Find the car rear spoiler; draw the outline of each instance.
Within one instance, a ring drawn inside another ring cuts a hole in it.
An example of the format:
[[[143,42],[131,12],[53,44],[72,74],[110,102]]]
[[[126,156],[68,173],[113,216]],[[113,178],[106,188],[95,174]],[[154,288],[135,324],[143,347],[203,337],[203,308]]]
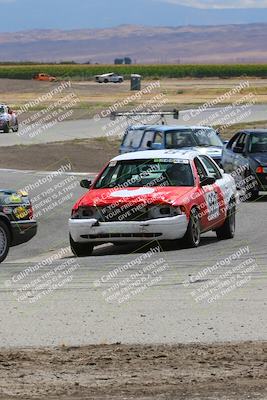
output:
[[[118,117],[125,117],[130,119],[135,117],[144,116],[159,116],[161,120],[162,125],[165,125],[165,117],[167,116],[171,116],[178,121],[179,117],[179,111],[178,109],[174,109],[170,111],[153,111],[135,112],[121,111],[117,112],[113,112],[110,114],[110,118],[113,122]]]

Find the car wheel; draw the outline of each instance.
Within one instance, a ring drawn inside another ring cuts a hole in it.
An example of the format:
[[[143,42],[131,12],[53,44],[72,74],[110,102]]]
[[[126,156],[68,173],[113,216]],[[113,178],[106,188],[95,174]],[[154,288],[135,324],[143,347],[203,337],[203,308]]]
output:
[[[10,246],[10,242],[11,238],[10,236],[10,232],[6,224],[2,221],[0,221],[0,263],[2,263],[6,258],[8,254]]]
[[[259,197],[259,190],[255,189],[251,189],[247,191],[246,192],[246,197],[247,201],[254,201],[258,199]]]
[[[13,132],[18,132],[19,129],[18,120],[16,119],[14,127],[12,129]]]
[[[121,83],[124,81],[121,79],[120,78],[118,82]]]
[[[216,230],[217,238],[220,240],[225,240],[234,238],[235,234],[236,218],[236,209],[235,202],[231,201],[227,212],[227,216],[223,226]]]
[[[75,256],[80,257],[84,257],[91,256],[93,251],[94,247],[95,246],[90,243],[79,243],[74,241],[70,235],[70,246],[72,251]]]
[[[249,196],[248,201],[254,201],[258,199],[259,197],[259,191],[251,191]]]
[[[105,78],[104,83],[108,83],[109,82],[107,78],[106,80]]]
[[[245,191],[245,195],[244,197],[246,201],[250,201],[257,200],[259,196],[259,191],[256,183],[256,188],[248,189],[247,191],[246,187],[244,187]],[[254,175],[250,169],[245,175],[244,181],[247,178],[251,176],[254,176],[255,181],[257,181],[256,177]]]
[[[188,226],[187,231],[183,239],[183,241],[187,247],[194,248],[199,246],[200,242],[200,235],[201,231],[200,226],[200,222],[198,212],[196,208],[195,208],[191,210],[189,223]]]
[[[4,133],[9,133],[9,125],[7,122],[3,129]]]

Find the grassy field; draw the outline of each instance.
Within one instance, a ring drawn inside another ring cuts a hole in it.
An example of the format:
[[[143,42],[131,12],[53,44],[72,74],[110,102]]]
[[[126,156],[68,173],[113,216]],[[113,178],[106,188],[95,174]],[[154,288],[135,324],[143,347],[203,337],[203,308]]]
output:
[[[267,64],[246,64],[226,65],[222,64],[214,65],[68,65],[41,64],[31,65],[9,64],[11,65],[0,65],[0,78],[19,79],[31,79],[33,75],[39,72],[47,73],[62,79],[70,78],[75,79],[90,79],[95,75],[113,71],[128,77],[133,73],[137,73],[148,78],[183,78],[188,77],[199,78],[216,77],[225,78],[245,76],[252,77],[260,77],[267,78]]]
[[[80,119],[93,117],[95,115],[113,105],[128,100],[127,106],[122,105],[118,108],[131,110],[141,104],[146,108],[153,104],[158,107],[157,96],[162,95],[165,104],[159,105],[159,109],[169,109],[178,108],[181,110],[195,108],[202,104],[213,100],[239,85],[243,78],[231,78],[227,79],[211,78],[193,78],[173,79],[167,78],[160,80],[160,86],[156,87],[151,93],[144,94],[139,97],[132,97],[136,94],[130,91],[130,87],[129,80],[120,85],[114,84],[102,85],[92,81],[84,81],[72,80],[71,88],[62,92],[31,107],[29,111],[20,116],[20,120],[26,119],[28,115],[44,109],[70,93],[75,93],[79,101],[72,107],[73,111],[71,119]],[[32,80],[0,79],[1,95],[1,101],[8,104],[17,111],[26,104],[46,94],[57,87],[59,83],[40,82]],[[254,94],[258,104],[267,104],[267,80],[259,78],[248,78],[250,86],[231,96],[230,100],[226,99],[220,102],[219,106],[242,100],[244,96],[250,93]],[[142,89],[155,82],[146,78],[142,83]]]

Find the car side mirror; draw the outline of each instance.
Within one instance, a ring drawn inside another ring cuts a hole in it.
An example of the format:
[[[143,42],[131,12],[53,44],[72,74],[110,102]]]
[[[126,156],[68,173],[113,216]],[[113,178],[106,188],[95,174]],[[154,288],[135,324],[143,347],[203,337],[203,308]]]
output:
[[[85,179],[84,179],[80,181],[80,185],[81,187],[86,189],[90,189],[90,188],[92,184],[91,180]]]
[[[216,181],[217,180],[213,177],[206,177],[202,179],[200,183],[202,187],[204,186],[213,185]]]

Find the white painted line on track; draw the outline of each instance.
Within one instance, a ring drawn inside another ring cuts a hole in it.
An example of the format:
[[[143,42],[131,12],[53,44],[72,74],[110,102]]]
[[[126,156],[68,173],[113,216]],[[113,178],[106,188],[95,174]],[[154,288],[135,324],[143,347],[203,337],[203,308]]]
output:
[[[56,255],[60,252],[60,249],[55,249],[57,250],[52,250],[45,253],[43,253],[37,256],[30,257],[10,260],[8,259],[3,262],[3,266],[5,264],[21,264],[25,265],[29,263],[33,264],[37,264],[42,261]],[[61,262],[63,260],[70,258],[75,258],[79,259],[80,258],[74,256],[70,248],[69,249],[68,253],[65,253],[62,257],[58,257],[58,259],[54,261],[53,260],[53,264],[57,262]],[[99,245],[95,248],[99,249],[106,248],[110,247],[110,243],[105,243],[101,245]]]
[[[88,175],[92,176],[96,176],[98,174],[95,172],[63,172],[58,173],[58,171],[46,171],[28,170],[8,169],[0,169],[0,173],[2,172],[18,174],[17,173],[27,174],[42,175],[54,175],[59,176],[63,175],[70,176],[88,176]]]

